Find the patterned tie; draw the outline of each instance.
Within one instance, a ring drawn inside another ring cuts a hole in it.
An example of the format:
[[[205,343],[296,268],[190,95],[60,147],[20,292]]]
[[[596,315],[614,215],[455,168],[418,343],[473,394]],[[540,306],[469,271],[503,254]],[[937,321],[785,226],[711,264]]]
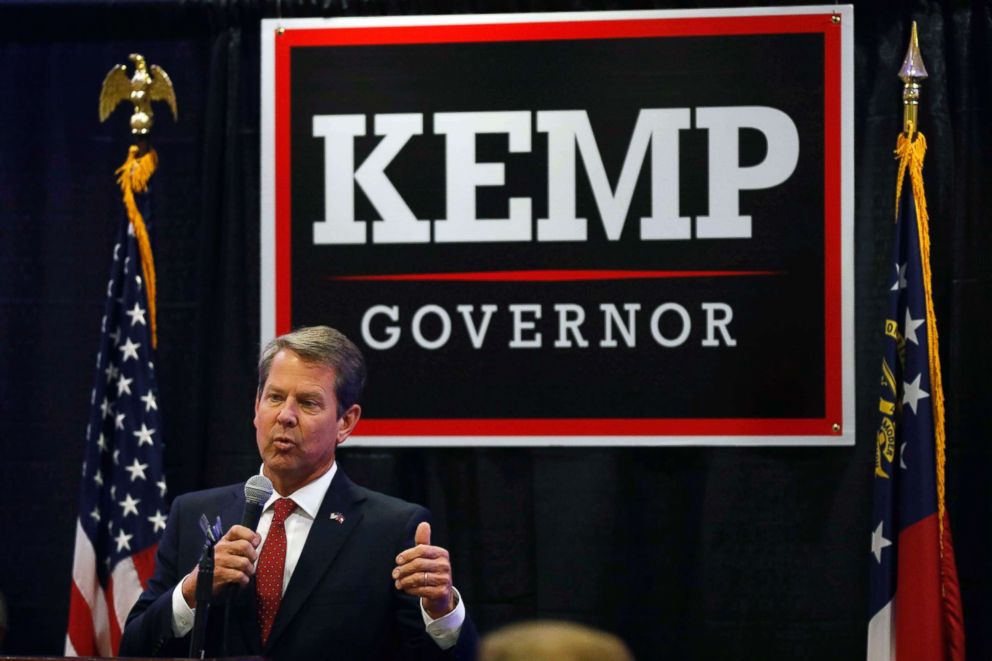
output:
[[[257,615],[260,628],[262,646],[266,644],[281,602],[282,587],[287,545],[286,535],[284,523],[289,514],[296,508],[296,503],[290,499],[282,498],[274,503],[274,515],[256,569]]]

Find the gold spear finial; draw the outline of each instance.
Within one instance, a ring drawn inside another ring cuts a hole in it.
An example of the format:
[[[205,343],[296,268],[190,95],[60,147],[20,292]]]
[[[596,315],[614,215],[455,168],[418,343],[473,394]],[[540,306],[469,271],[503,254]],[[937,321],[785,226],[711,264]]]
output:
[[[898,75],[904,84],[903,94],[904,112],[904,121],[903,130],[909,140],[913,139],[918,126],[918,111],[921,86],[920,82],[928,77],[919,47],[917,28],[917,23],[913,20],[910,42],[901,68]]]

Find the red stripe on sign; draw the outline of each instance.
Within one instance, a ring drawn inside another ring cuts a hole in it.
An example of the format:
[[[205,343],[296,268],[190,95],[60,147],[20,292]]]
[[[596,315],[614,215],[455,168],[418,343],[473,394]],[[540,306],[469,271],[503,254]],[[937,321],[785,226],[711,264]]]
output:
[[[277,37],[275,45],[275,184],[275,212],[276,216],[275,235],[275,308],[276,335],[291,331],[291,273],[291,146],[290,97],[291,86],[290,45],[288,40]]]
[[[842,351],[842,266],[841,261],[842,245],[842,161],[841,157],[842,139],[842,99],[841,24],[832,24],[824,30],[824,261],[824,317],[825,417],[844,426],[843,414]]]
[[[99,652],[96,647],[94,628],[93,615],[86,601],[80,592],[74,580],[70,590],[70,602],[68,626],[68,636],[71,644],[77,655],[82,656],[97,656]]]
[[[937,514],[935,513],[902,530],[899,536],[898,549],[897,590],[895,601],[896,655],[899,661],[931,661],[944,658],[944,623],[939,571],[939,535]]]
[[[356,431],[356,436],[468,436],[599,436],[603,435],[622,436],[682,435],[686,436],[767,435],[834,435],[831,421],[820,419],[541,419],[369,419],[363,418]]]
[[[154,571],[155,561],[155,556],[157,548],[157,543],[148,548],[132,555],[131,558],[136,570],[143,590],[147,588],[147,583]]]
[[[397,274],[329,276],[328,280],[349,281],[432,281],[553,282],[615,280],[688,278],[734,277],[763,276],[780,275],[782,272],[757,270],[749,271],[703,270],[695,271],[628,270],[520,270],[514,271]]]
[[[502,23],[373,27],[345,27],[289,29],[277,39],[287,40],[294,46],[323,46],[327,45],[354,46],[388,44],[500,42],[632,38],[804,33],[824,32],[832,26],[832,13],[793,15],[704,17],[620,20]]]

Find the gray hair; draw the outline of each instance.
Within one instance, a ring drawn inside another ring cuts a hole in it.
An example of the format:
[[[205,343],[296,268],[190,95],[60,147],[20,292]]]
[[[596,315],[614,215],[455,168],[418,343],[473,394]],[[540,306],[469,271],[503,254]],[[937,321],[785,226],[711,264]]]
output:
[[[334,370],[335,378],[334,388],[338,404],[338,417],[358,401],[366,381],[366,368],[364,358],[359,348],[341,332],[328,326],[301,327],[291,332],[275,338],[267,343],[261,352],[258,364],[258,394],[260,398],[269,374],[273,358],[280,350],[291,350],[307,363],[329,367]]]

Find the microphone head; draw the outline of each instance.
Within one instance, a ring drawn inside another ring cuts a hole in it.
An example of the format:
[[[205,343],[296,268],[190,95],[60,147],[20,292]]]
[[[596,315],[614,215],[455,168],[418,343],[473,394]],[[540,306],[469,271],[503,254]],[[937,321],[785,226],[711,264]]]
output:
[[[262,474],[256,474],[247,480],[244,490],[246,502],[262,507],[271,496],[273,492],[273,486],[270,480]]]

